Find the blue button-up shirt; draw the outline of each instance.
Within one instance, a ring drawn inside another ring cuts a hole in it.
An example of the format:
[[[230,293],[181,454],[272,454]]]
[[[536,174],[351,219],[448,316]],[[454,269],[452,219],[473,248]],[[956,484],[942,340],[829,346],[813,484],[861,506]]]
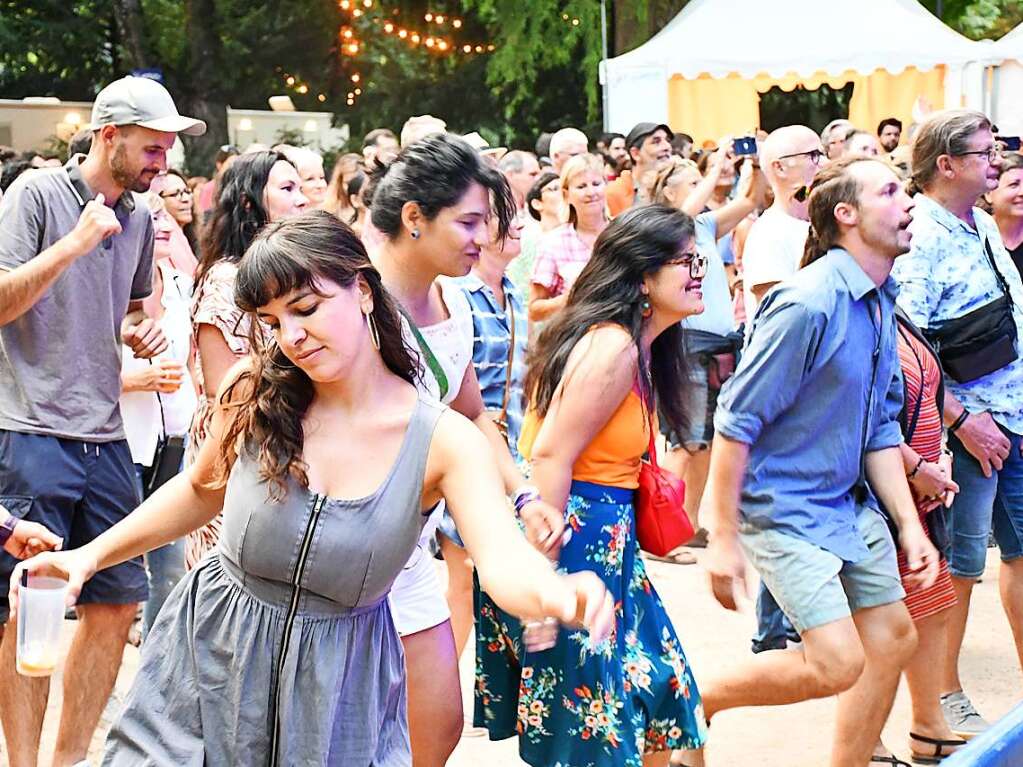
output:
[[[514,312],[515,342],[507,414],[509,447],[516,462],[523,463],[517,448],[523,418],[524,400],[523,389],[526,372],[526,358],[528,338],[528,317],[514,285],[506,275],[502,280],[506,303],[503,310],[490,288],[473,273],[455,281],[465,294],[472,309],[473,331],[473,364],[480,386],[485,409],[500,412],[504,401],[511,334],[510,312]]]
[[[945,321],[960,317],[1000,297],[1002,290],[984,248],[984,239],[989,244],[999,271],[1009,285],[1019,339],[1023,340],[1023,282],[1002,241],[997,225],[989,215],[974,208],[975,229],[924,194],[918,194],[910,231],[913,235],[910,252],[897,259],[891,275],[900,283],[899,304],[918,327],[937,331]],[[1023,359],[1018,359],[1005,367],[967,383],[960,383],[946,377],[946,386],[959,402],[971,412],[988,411],[995,420],[1016,434],[1023,434]]]
[[[721,435],[751,446],[740,504],[742,521],[762,529],[772,528],[808,541],[852,563],[868,552],[857,530],[856,516],[864,509],[853,493],[859,477],[866,429],[866,452],[897,446],[902,442],[899,420],[903,394],[894,316],[896,285],[890,277],[878,290],[854,259],[843,249],[834,249],[769,292],[758,312],[738,369],[721,391],[714,426]],[[869,493],[864,505],[877,504]]]

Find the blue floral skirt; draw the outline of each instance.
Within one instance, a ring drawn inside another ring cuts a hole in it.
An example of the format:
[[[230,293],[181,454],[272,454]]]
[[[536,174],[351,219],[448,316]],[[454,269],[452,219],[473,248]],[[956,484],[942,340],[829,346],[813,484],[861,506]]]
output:
[[[477,660],[474,717],[476,726],[486,727],[493,741],[518,735],[521,759],[538,767],[641,767],[643,754],[669,749],[699,748],[706,739],[706,726],[697,687],[669,618],[646,572],[634,531],[633,491],[574,480],[565,515],[573,537],[561,551],[560,568],[563,572],[593,571],[603,580],[616,602],[616,625],[607,640],[593,648],[585,631],[563,628],[553,649],[534,653],[523,650],[521,622],[499,609],[477,586],[475,595]]]

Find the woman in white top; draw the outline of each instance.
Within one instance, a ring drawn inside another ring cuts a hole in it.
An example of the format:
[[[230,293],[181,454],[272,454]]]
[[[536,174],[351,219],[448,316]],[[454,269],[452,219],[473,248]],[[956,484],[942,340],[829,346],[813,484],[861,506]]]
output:
[[[140,496],[148,495],[142,481],[147,469],[153,467],[160,438],[182,438],[186,435],[198,401],[190,369],[192,352],[190,312],[192,281],[186,274],[174,268],[171,262],[173,232],[176,226],[158,195],[151,192],[146,198],[153,220],[154,246],[153,292],[145,302],[146,315],[158,322],[168,342],[168,350],[152,360],[139,359],[126,351],[122,356],[122,393],[120,403],[127,439],[139,479]],[[143,611],[143,637],[147,633],[167,596],[184,573],[184,538],[146,554],[146,562],[150,583],[150,596]]]
[[[533,544],[540,548],[559,540],[564,526],[561,513],[539,501],[539,496],[524,481],[498,429],[485,410],[472,364],[473,330],[470,306],[460,289],[438,277],[463,277],[479,260],[481,247],[489,241],[488,222],[492,215],[497,219],[499,236],[505,237],[516,207],[504,177],[484,161],[465,141],[449,134],[433,134],[406,147],[383,172],[372,198],[371,222],[387,238],[371,257],[389,292],[397,301],[406,321],[406,339],[419,358],[420,390],[437,398],[473,421],[489,439],[508,493],[516,498]],[[435,525],[429,525],[419,548],[393,586],[391,594],[392,612],[404,646],[408,675],[408,707],[412,750],[416,767],[444,766],[462,732],[463,720],[456,654],[448,608],[425,544]]]

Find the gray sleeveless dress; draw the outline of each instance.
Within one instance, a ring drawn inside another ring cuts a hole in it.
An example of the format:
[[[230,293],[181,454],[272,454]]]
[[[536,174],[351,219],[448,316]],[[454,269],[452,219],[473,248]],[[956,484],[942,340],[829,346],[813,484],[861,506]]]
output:
[[[398,456],[383,484],[372,495],[353,501],[313,495],[293,482],[283,502],[270,502],[253,457],[238,457],[227,484],[219,548],[180,582],[165,604],[143,648],[141,664],[123,712],[107,738],[104,766],[221,767],[405,767],[411,763],[407,725],[404,659],[387,600],[388,589],[415,549],[425,517],[420,511],[422,486],[433,430],[445,406],[418,399]]]

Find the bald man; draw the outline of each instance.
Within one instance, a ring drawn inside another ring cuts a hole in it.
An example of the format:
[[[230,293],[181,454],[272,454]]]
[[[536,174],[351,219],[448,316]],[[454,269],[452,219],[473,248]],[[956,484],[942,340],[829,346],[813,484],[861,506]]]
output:
[[[764,295],[770,288],[796,271],[804,248],[809,226],[805,192],[825,157],[819,135],[806,126],[794,125],[780,128],[770,134],[760,147],[760,164],[774,193],[774,202],[751,227],[743,251],[743,285],[748,337],[757,308]]]

